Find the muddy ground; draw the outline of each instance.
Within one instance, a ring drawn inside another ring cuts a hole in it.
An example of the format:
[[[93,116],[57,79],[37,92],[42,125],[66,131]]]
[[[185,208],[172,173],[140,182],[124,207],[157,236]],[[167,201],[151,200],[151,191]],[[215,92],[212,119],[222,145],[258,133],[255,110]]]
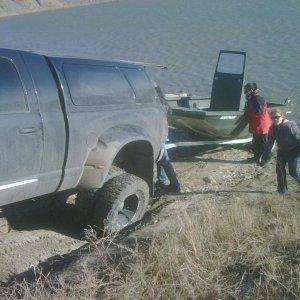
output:
[[[207,199],[213,199],[217,201],[225,201],[247,198],[255,203],[261,199],[269,198],[280,201],[284,201],[284,197],[276,193],[275,167],[274,160],[265,167],[258,167],[250,160],[251,154],[245,147],[233,148],[224,148],[206,149],[193,148],[186,150],[173,150],[171,155],[179,178],[182,185],[182,194],[160,195],[154,199],[144,220],[126,233],[127,237],[140,238],[146,238],[168,229],[175,220],[174,216],[185,210],[195,210],[198,202]],[[80,272],[82,261],[89,258],[83,258],[89,251],[90,245],[83,239],[81,221],[82,214],[78,212],[71,197],[66,207],[58,214],[51,198],[38,201],[33,200],[2,209],[0,223],[0,265],[0,281],[3,286],[17,278],[21,281],[24,276],[35,275],[38,266],[42,266],[54,274],[59,270],[60,273],[76,271]],[[300,186],[295,182],[289,180],[290,195],[286,196],[300,200]]]

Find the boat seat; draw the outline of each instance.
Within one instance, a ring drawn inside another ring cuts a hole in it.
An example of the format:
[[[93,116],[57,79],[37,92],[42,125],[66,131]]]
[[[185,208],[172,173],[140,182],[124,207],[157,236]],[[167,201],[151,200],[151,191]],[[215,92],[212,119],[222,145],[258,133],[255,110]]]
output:
[[[180,98],[181,99],[177,100],[177,105],[180,107],[186,108],[190,108],[190,102],[189,102],[191,98],[190,97],[187,93],[182,93],[180,94]]]

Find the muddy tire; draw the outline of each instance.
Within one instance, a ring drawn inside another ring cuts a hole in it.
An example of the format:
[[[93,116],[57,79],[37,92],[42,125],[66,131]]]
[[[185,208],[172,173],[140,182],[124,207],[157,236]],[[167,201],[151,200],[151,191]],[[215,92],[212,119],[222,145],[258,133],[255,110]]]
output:
[[[134,175],[125,173],[110,180],[95,194],[95,206],[93,220],[94,228],[98,231],[104,230],[106,233],[111,234],[119,231],[129,225],[141,219],[144,215],[149,202],[149,188],[147,183],[140,178]]]

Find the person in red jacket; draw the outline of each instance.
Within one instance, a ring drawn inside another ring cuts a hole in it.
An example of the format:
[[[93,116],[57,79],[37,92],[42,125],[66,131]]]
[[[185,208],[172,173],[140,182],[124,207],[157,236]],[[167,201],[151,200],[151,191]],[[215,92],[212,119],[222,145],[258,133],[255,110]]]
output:
[[[264,98],[260,95],[260,91],[256,83],[247,83],[244,87],[244,92],[246,96],[247,103],[246,108],[246,112],[249,122],[249,132],[253,134],[252,145],[254,154],[254,158],[255,162],[259,163],[261,157],[267,144],[269,128],[270,128],[272,124],[270,116],[268,110],[268,104]]]

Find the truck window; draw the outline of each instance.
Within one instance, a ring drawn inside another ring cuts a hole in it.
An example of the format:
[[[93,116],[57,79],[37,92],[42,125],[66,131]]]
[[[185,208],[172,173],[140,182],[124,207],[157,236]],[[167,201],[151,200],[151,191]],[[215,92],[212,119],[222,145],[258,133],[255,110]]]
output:
[[[22,112],[27,110],[25,95],[23,88],[22,83],[17,70],[12,62],[5,58],[0,57],[0,113]]]
[[[63,66],[63,70],[70,90],[72,101],[75,105],[82,106],[98,106],[116,104],[134,103],[134,100],[132,91],[129,85],[123,77],[119,70],[114,67],[101,66],[95,65],[65,64]]]
[[[136,97],[136,102],[141,102],[145,103],[154,101],[156,94],[155,90],[151,82],[145,73],[144,70],[140,69],[126,68],[120,68],[130,83],[132,87],[134,90]]]

